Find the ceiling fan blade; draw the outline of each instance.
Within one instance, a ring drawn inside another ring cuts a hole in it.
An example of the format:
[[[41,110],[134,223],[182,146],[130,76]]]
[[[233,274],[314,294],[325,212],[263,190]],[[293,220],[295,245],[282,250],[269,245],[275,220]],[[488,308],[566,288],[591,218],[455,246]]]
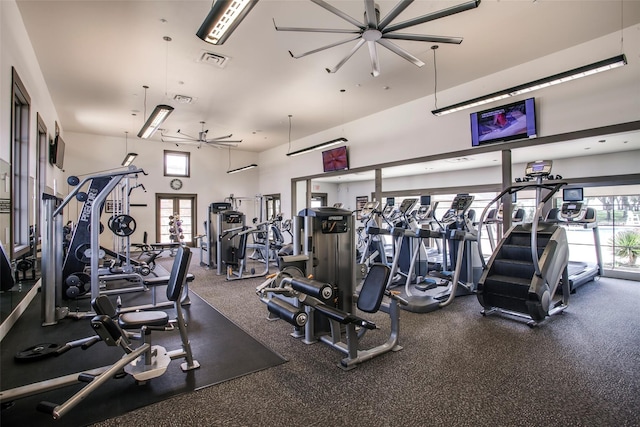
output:
[[[362,31],[358,29],[334,29],[314,28],[292,27],[280,27],[276,26],[274,20],[274,26],[277,31],[302,32],[312,32],[335,33],[359,34]]]
[[[378,42],[379,43],[386,48],[400,56],[406,60],[410,62],[419,67],[421,67],[426,64],[416,57],[400,47],[389,41],[381,38]]]
[[[361,38],[358,42],[346,56],[332,69],[327,69],[325,70],[329,73],[334,73],[338,71],[354,54],[365,42],[365,40]]]
[[[461,44],[464,38],[460,37],[439,36],[427,35],[408,34],[400,33],[385,33],[382,38],[389,39],[416,41],[429,42],[436,43],[457,44]]]
[[[373,77],[379,76],[380,72],[379,59],[375,41],[367,41],[371,63],[372,72],[371,73]]]
[[[378,28],[377,16],[375,8],[374,0],[364,0],[365,10],[366,24],[368,28],[374,29]]]
[[[448,16],[475,8],[480,4],[480,0],[472,0],[455,6],[454,6],[434,12],[418,17],[384,28],[383,33],[385,33],[402,29],[430,21]]]
[[[391,22],[415,0],[401,0],[380,22],[378,25],[378,29],[382,30]]]
[[[183,136],[163,135],[161,135],[161,140],[164,142],[170,142],[174,143],[175,142],[187,142],[198,141],[190,138],[186,138]]]
[[[232,137],[232,134],[230,134],[226,135],[212,138],[207,138],[205,142],[209,142],[216,141],[229,138]]]
[[[332,13],[336,15],[357,27],[363,29],[362,23],[356,20],[350,16],[331,5],[322,0],[310,0],[314,3]]]
[[[193,140],[197,141],[199,139],[195,137],[187,134],[183,132],[180,131],[182,130],[178,130],[177,133],[181,135],[183,136],[181,137],[186,137]]]
[[[344,40],[327,45],[298,55],[294,55],[290,50],[289,52],[290,54],[293,58],[298,59],[308,55],[322,51],[331,48],[350,42],[356,40],[360,38],[360,35],[356,35],[358,36],[354,37]]]
[[[208,144],[238,144],[242,142],[242,140],[206,140],[208,141],[204,141]]]

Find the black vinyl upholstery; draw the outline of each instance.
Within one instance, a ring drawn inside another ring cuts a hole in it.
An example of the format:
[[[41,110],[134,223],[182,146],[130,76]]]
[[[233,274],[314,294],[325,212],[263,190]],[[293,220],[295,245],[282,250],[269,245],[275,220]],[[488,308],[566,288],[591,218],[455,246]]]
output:
[[[390,268],[383,264],[376,263],[372,265],[366,277],[358,297],[357,305],[358,309],[364,312],[373,313],[378,312],[385,291],[387,282],[390,274]]]

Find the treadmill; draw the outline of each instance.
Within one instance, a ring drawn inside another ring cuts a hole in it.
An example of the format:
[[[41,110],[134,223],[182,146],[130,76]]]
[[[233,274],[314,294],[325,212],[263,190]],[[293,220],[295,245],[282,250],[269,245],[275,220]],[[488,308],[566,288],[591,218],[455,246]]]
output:
[[[568,229],[574,227],[579,227],[592,230],[596,255],[596,263],[589,262],[570,260],[568,266],[570,291],[573,293],[578,287],[595,279],[603,274],[603,267],[599,231],[597,221],[597,213],[595,209],[587,206],[583,201],[583,188],[565,188],[563,191],[563,203],[561,207],[550,210],[548,217],[550,221],[554,221]]]

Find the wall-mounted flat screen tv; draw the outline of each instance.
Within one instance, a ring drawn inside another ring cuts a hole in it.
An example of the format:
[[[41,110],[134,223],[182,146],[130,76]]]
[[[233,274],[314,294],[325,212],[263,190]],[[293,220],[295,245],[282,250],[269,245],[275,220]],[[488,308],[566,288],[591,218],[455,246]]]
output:
[[[49,154],[49,159],[50,163],[56,166],[61,169],[63,169],[64,162],[65,146],[65,142],[60,136],[56,136],[51,145],[50,143]]]
[[[536,137],[536,121],[535,98],[530,98],[524,100],[470,114],[471,124],[472,146],[478,146],[491,143],[508,141],[518,139]]]
[[[347,149],[346,145],[328,150],[322,152],[323,164],[323,168],[324,172],[328,172],[342,170],[348,170],[349,168]]]

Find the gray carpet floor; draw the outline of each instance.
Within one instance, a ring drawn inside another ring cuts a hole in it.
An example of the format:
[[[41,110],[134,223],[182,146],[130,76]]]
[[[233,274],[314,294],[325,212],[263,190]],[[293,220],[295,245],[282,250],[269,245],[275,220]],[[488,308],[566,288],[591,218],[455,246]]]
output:
[[[570,305],[564,314],[551,318],[538,328],[531,329],[524,324],[499,317],[483,317],[475,296],[459,297],[445,309],[425,314],[401,312],[400,351],[383,355],[346,372],[336,366],[342,355],[322,343],[307,345],[289,335],[293,327],[283,321],[266,321],[266,306],[256,297],[255,288],[264,279],[250,279],[230,282],[199,265],[199,256],[195,251],[190,271],[197,277],[190,288],[239,326],[288,360],[282,365],[161,402],[97,424],[103,427],[129,425],[166,426],[490,426],[640,426],[640,283],[606,278],[582,286],[571,298]],[[366,334],[360,346],[364,349],[384,342],[388,334],[388,317],[383,314],[369,315],[382,329]]]

